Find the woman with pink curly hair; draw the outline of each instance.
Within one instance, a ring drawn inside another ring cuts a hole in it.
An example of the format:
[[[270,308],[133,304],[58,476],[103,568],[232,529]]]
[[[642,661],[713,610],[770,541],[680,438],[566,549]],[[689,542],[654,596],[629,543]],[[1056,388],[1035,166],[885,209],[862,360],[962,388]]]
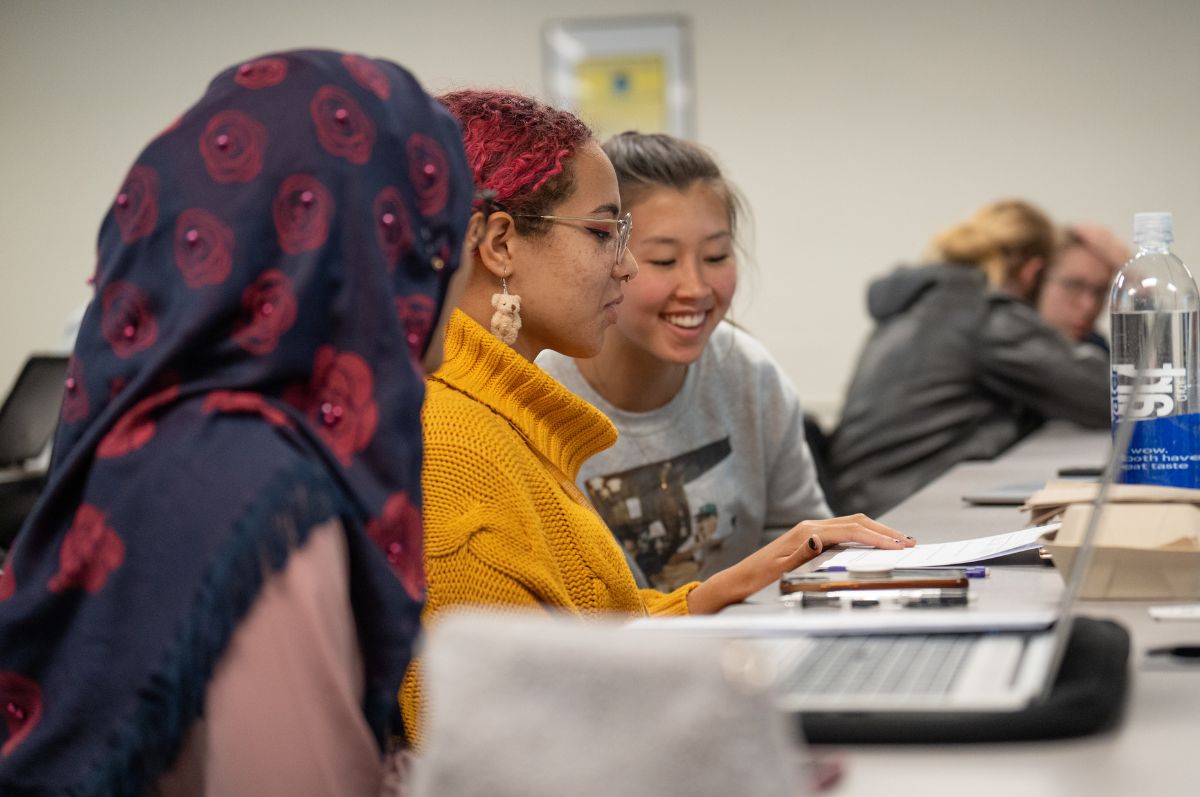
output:
[[[628,616],[713,612],[742,600],[819,553],[826,545],[850,540],[894,549],[911,544],[902,534],[862,517],[800,523],[764,548],[701,583],[693,581],[669,593],[639,589],[618,543],[575,484],[581,462],[614,443],[617,431],[602,413],[569,391],[532,362],[541,351],[552,350],[573,357],[593,357],[601,348],[605,330],[616,322],[626,283],[639,269],[627,246],[632,218],[622,210],[615,169],[586,126],[572,115],[513,93],[462,90],[440,98],[463,127],[468,163],[483,197],[471,224],[485,223],[461,301],[447,328],[444,366],[431,376],[423,418],[426,449],[422,481],[425,500],[426,625],[446,608],[457,605],[542,608],[583,616],[611,613]],[[409,736],[417,739],[422,697],[415,667],[406,679],[402,700]]]

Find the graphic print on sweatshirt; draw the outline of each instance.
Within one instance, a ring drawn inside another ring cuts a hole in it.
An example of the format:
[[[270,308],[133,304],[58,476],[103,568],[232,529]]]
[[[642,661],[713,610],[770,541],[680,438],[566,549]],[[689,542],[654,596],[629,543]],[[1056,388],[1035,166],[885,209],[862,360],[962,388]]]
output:
[[[707,556],[720,548],[736,527],[736,517],[722,517],[719,507],[723,504],[715,478],[717,466],[729,459],[732,451],[730,439],[726,437],[672,458],[588,479],[585,484],[590,499],[628,555],[635,560],[653,587],[662,590],[672,590],[697,578]]]

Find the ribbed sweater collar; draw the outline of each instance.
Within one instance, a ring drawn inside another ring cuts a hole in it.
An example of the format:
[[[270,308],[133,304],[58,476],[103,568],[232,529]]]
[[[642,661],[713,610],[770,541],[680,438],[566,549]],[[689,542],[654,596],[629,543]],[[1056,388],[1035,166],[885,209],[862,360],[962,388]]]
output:
[[[616,429],[604,414],[568,390],[541,369],[501,342],[461,310],[454,310],[447,326],[444,364],[433,376],[485,405],[506,419],[539,451],[574,481],[583,462],[595,454],[613,445],[617,438]]]

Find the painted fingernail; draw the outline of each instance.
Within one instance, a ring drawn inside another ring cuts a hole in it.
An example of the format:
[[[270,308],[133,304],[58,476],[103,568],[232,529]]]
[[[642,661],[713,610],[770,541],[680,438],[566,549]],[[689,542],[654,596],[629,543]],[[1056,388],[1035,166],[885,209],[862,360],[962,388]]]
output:
[[[810,549],[816,551],[818,547],[817,539],[814,535],[808,539],[808,545]]]

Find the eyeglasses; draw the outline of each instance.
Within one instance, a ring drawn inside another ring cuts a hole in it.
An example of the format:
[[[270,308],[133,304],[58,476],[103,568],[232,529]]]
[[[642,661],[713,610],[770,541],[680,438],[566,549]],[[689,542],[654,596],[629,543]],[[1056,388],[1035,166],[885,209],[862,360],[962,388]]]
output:
[[[1092,283],[1080,279],[1066,277],[1068,278],[1052,278],[1051,282],[1056,285],[1074,299],[1087,297],[1102,305],[1107,299],[1109,292],[1109,286]]]
[[[632,212],[627,212],[617,219],[586,217],[528,214],[513,214],[517,217],[536,218],[554,221],[580,221],[601,224],[615,225],[616,235],[616,255],[614,263],[619,264],[627,251],[632,225]]]

